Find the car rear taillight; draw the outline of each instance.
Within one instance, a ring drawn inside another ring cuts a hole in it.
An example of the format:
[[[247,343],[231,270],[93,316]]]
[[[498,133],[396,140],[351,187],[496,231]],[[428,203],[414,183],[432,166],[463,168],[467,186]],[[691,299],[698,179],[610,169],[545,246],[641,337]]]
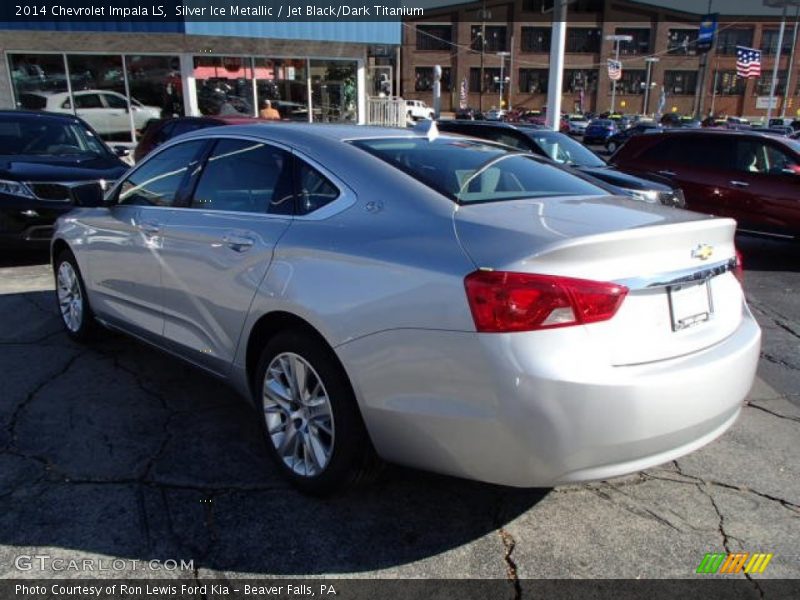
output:
[[[743,256],[740,250],[737,248],[735,251],[736,254],[734,272],[733,270],[735,276],[739,281],[742,286],[744,286],[744,273]]]
[[[476,271],[465,277],[465,289],[476,327],[479,332],[517,332],[556,328],[609,320],[615,315],[628,291],[626,287],[616,284],[548,275],[490,271]]]

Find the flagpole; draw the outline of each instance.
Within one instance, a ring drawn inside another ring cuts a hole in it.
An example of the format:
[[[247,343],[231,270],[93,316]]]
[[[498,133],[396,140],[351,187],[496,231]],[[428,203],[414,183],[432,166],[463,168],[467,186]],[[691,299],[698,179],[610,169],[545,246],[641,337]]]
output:
[[[766,125],[769,126],[770,121],[772,116],[773,104],[774,101],[780,62],[782,46],[785,32],[786,23],[787,3],[783,3],[781,23],[777,45],[777,52],[774,63],[772,79],[771,83]]]

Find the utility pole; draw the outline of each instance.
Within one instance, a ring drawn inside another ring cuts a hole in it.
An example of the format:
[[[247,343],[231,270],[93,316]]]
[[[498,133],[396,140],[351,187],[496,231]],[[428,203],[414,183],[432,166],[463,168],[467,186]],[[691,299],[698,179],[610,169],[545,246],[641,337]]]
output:
[[[796,8],[795,22],[794,25],[791,50],[789,56],[789,63],[787,73],[787,79],[781,115],[781,118],[785,118],[790,94],[790,88],[792,72],[794,65],[794,58],[798,35],[798,23],[800,20],[800,4],[798,4]]]
[[[767,120],[766,124],[768,127],[773,113],[773,103],[775,100],[775,94],[779,70],[783,41],[785,33],[786,21],[786,17],[788,1],[782,2],[782,13],[781,22],[777,44],[777,49],[773,69],[772,80],[770,86],[769,103],[767,113]]]
[[[486,8],[486,2],[484,0],[479,14],[481,19],[480,44],[480,71],[479,94],[479,111],[483,113],[483,95],[485,82],[484,77],[484,56],[486,43],[485,34],[485,23],[487,18],[491,18],[491,13]]]
[[[703,52],[700,58],[699,75],[698,87],[696,91],[694,117],[699,120],[703,120],[704,101],[706,90],[706,84],[708,64],[708,58],[711,52],[713,52],[716,44],[715,37],[711,47],[707,52]],[[713,0],[708,0],[707,15],[711,14]]]
[[[510,52],[504,51],[496,52],[501,61],[500,66],[499,89],[500,100],[499,105],[499,109],[504,110],[504,87],[505,79],[504,75],[505,59],[508,56],[510,56]]]

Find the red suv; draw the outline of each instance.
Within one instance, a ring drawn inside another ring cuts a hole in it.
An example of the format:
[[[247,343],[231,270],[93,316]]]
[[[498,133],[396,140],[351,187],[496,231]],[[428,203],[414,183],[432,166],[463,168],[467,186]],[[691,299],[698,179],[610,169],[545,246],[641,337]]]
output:
[[[683,189],[688,209],[736,219],[740,230],[800,237],[800,142],[780,136],[743,131],[689,130],[666,130],[659,133],[648,133],[630,138],[609,161],[627,172],[633,171],[645,175],[655,173],[670,178]]]

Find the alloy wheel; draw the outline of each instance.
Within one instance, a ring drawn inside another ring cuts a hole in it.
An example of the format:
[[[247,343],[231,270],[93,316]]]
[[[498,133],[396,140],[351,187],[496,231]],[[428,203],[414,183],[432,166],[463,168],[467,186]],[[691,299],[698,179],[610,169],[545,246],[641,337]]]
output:
[[[329,396],[321,379],[313,367],[300,355],[286,351],[274,357],[267,368],[263,383],[262,403],[268,436],[282,462],[299,477],[313,477],[322,473],[330,462],[334,447],[335,431],[333,415]]]
[[[64,323],[68,330],[75,333],[80,330],[84,314],[84,300],[77,274],[71,263],[63,260],[58,269],[57,276],[57,292],[60,311]]]

